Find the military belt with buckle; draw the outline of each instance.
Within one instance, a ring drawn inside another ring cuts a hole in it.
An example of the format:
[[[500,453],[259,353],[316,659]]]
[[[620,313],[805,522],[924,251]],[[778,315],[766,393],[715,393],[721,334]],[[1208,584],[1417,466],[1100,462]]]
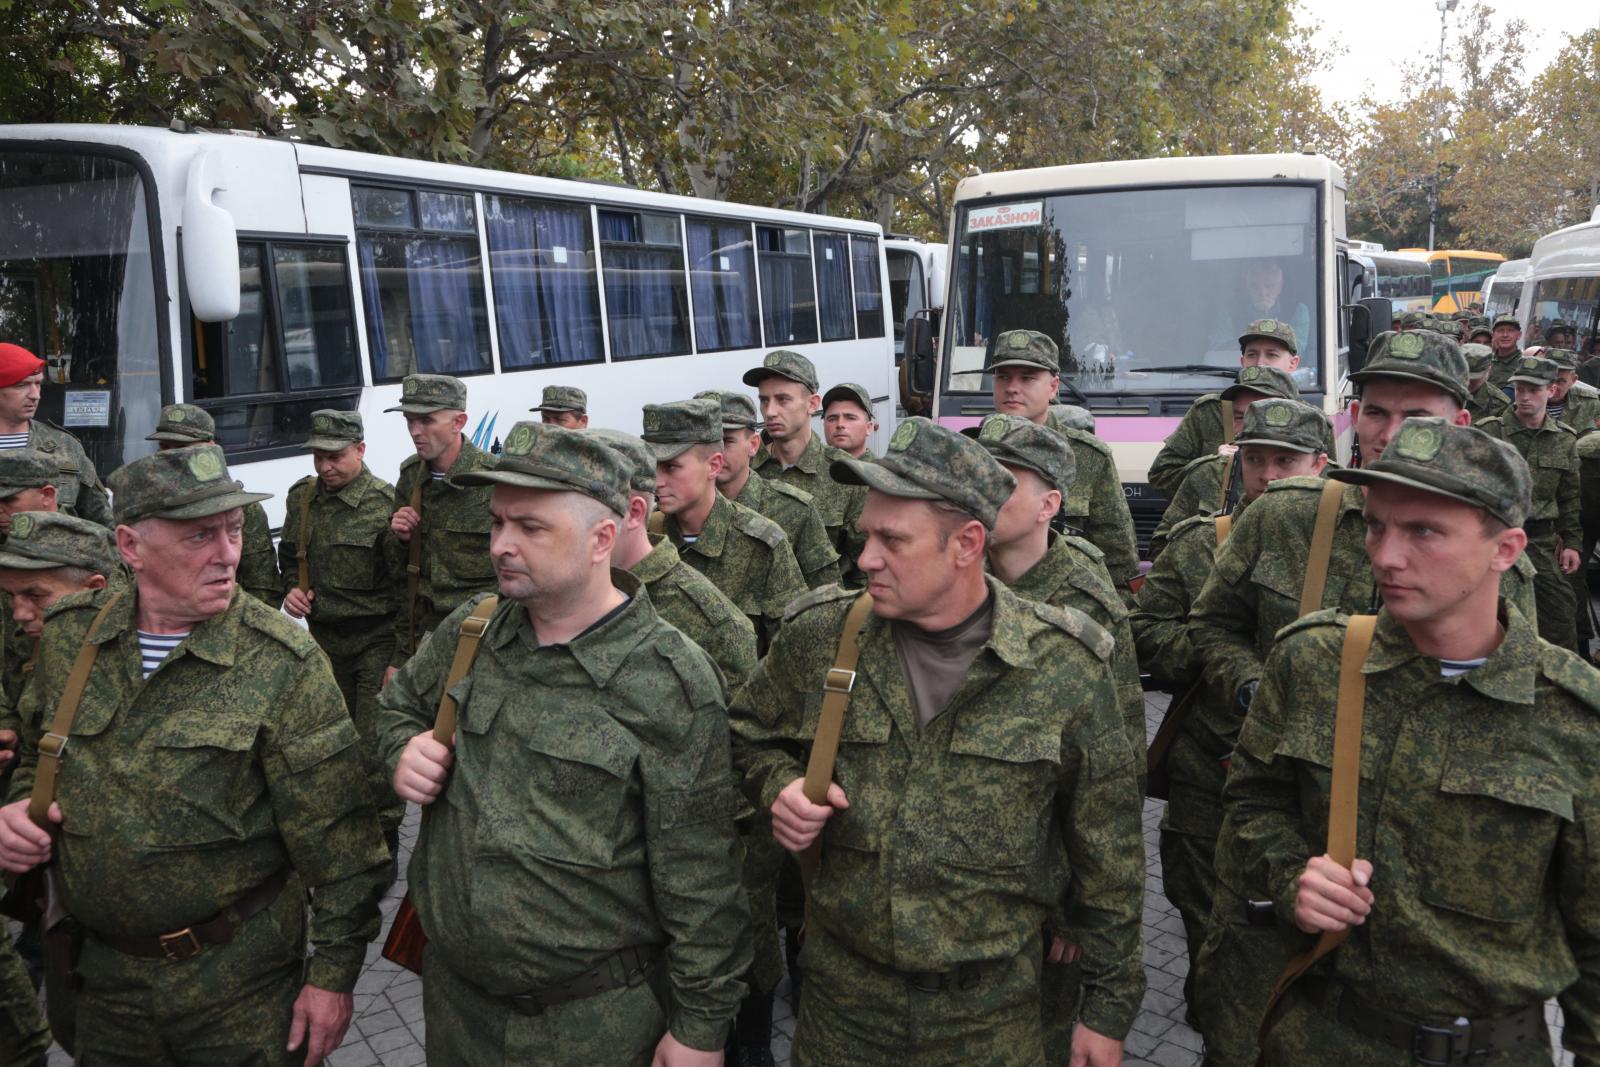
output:
[[[119,952],[139,958],[164,959],[170,962],[180,962],[196,957],[207,948],[217,946],[231,941],[238,927],[246,920],[263,911],[274,902],[288,881],[290,867],[286,864],[264,881],[241,895],[231,906],[208,919],[172,932],[145,936],[119,937],[94,932],[95,938]]]
[[[622,987],[634,987],[646,981],[659,963],[662,950],[657,946],[628,947],[605,958],[585,973],[523,993],[499,997],[508,1003],[514,1011],[526,1016],[539,1016],[555,1007]]]
[[[1374,1041],[1407,1051],[1419,1067],[1452,1067],[1492,1054],[1517,1049],[1548,1048],[1548,1038],[1542,1005],[1535,1003],[1513,1013],[1493,1017],[1472,1019],[1462,1016],[1446,1023],[1421,1021],[1384,1011],[1359,998],[1345,985],[1329,978],[1303,982],[1306,992],[1328,1010],[1330,1000],[1338,999],[1331,1012],[1340,1024]]]

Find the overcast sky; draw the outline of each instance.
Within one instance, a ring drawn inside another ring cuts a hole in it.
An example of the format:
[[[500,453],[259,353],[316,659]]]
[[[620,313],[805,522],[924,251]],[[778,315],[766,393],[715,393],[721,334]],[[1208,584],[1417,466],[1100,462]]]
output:
[[[1369,86],[1380,101],[1399,96],[1402,64],[1419,59],[1431,66],[1438,52],[1439,16],[1434,0],[1299,0],[1306,17],[1321,23],[1318,42],[1345,49],[1316,80],[1329,100],[1353,105]],[[1531,3],[1494,3],[1496,23],[1503,23],[1512,12],[1530,25],[1528,78],[1537,76],[1557,54],[1568,36],[1600,24],[1600,4],[1567,0],[1535,0]],[[1473,0],[1462,0],[1451,20],[1471,7]],[[1447,51],[1456,39],[1453,27],[1447,31]]]

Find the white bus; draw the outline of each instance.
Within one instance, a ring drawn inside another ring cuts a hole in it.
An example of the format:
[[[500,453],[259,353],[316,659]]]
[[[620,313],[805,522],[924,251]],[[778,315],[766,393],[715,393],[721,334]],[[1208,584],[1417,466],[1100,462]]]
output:
[[[974,176],[957,184],[950,234],[950,284],[938,339],[913,336],[906,374],[913,400],[931,398],[933,416],[960,428],[992,410],[991,377],[983,370],[995,336],[1014,327],[1038,330],[1054,338],[1063,352],[1062,400],[1084,404],[1096,415],[1096,433],[1111,445],[1141,537],[1155,524],[1165,503],[1146,483],[1149,464],[1199,394],[1223,389],[1239,370],[1238,334],[1253,318],[1272,317],[1290,322],[1299,338],[1301,397],[1329,413],[1347,454],[1349,429],[1344,385],[1353,348],[1359,360],[1368,334],[1390,326],[1388,302],[1374,299],[1354,317],[1340,313],[1357,295],[1364,272],[1346,253],[1344,175],[1329,159],[1308,153],[1095,163]]]
[[[1600,207],[1592,220],[1549,233],[1535,242],[1527,268],[1523,303],[1517,312],[1522,325],[1522,346],[1541,344],[1551,322],[1558,318],[1573,324],[1577,332],[1575,346],[1579,352],[1587,352],[1589,344],[1600,330]]]
[[[1521,305],[1524,286],[1529,274],[1531,259],[1524,258],[1505,261],[1499,265],[1495,273],[1485,280],[1482,292],[1483,314],[1492,319],[1502,314],[1516,314]]]
[[[928,310],[941,308],[945,293],[945,277],[947,258],[947,246],[925,242],[903,235],[890,235],[885,242],[894,335],[894,349],[897,362],[903,355],[905,324],[908,319]]]
[[[47,359],[51,367],[41,414],[78,434],[102,473],[154,448],[146,441],[163,403],[189,400],[212,412],[235,474],[254,490],[274,493],[268,513],[280,524],[284,489],[311,469],[299,447],[316,407],[360,410],[367,429],[369,465],[391,481],[411,448],[401,416],[382,412],[397,402],[401,377],[412,372],[454,373],[468,383],[469,433],[490,447],[556,383],[587,390],[592,424],[638,432],[643,404],[686,398],[705,388],[741,388],[740,376],[774,347],[800,350],[817,364],[822,387],[853,380],[872,391],[881,436],[894,430],[893,355],[882,230],[874,224],[577,182],[392,158],[253,136],[113,126],[0,126],[0,340],[19,343]]]

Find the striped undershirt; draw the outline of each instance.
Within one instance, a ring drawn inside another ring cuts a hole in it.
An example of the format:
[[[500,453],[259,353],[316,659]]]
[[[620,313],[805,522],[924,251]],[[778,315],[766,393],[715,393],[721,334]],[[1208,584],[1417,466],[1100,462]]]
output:
[[[0,434],[0,450],[9,450],[26,448],[28,444],[29,432],[25,431],[20,433],[6,434]]]
[[[180,634],[157,634],[139,629],[138,634],[142,665],[143,676],[147,681],[169,654],[188,636],[187,632]]]
[[[438,481],[444,480],[448,476],[448,471],[438,471],[430,470],[430,475],[433,480]]]
[[[1445,678],[1452,678],[1466,673],[1486,663],[1487,657],[1480,657],[1475,659],[1465,660],[1440,660],[1441,675]]]

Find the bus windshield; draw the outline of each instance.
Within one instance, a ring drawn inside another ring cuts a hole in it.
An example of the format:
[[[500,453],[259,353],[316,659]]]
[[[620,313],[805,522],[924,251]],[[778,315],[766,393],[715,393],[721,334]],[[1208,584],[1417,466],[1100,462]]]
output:
[[[945,389],[949,393],[988,393],[992,384],[983,370],[998,334],[1019,327],[1044,332],[1061,346],[1063,380],[1085,394],[1196,393],[1214,390],[1239,367],[1239,334],[1252,320],[1271,318],[1291,324],[1299,340],[1298,380],[1304,389],[1318,382],[1318,202],[1314,187],[1277,184],[1144,189],[1037,196],[1004,203],[988,200],[960,205],[949,317]]]
[[[121,160],[71,151],[0,150],[0,340],[20,344],[47,361],[46,383],[39,414],[64,425],[78,435],[99,469],[106,472],[145,448],[141,438],[153,429],[160,402],[160,352],[153,268],[144,184],[135,166]]]

